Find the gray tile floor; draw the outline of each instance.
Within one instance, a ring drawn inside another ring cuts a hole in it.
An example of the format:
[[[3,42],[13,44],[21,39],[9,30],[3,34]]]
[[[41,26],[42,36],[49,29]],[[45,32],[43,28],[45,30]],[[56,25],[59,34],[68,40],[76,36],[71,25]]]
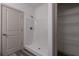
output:
[[[10,56],[29,56],[21,50],[19,51],[18,51],[14,53],[9,55]]]

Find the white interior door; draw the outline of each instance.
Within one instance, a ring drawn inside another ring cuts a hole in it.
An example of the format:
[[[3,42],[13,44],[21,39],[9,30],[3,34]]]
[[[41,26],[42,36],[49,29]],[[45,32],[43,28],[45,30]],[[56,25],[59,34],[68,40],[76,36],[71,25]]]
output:
[[[12,8],[8,7],[2,5],[2,54],[4,55],[8,55],[20,49],[21,49],[22,46],[23,48],[23,13],[19,11]]]

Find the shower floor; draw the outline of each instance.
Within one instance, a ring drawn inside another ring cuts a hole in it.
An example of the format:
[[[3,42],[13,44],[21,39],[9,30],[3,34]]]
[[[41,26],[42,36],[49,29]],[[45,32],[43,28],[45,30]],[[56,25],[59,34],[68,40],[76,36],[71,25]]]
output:
[[[33,44],[28,46],[26,44],[25,49],[26,49],[31,52],[35,54],[35,55],[46,56],[48,55],[48,51],[46,47],[45,49],[44,47],[37,44]]]

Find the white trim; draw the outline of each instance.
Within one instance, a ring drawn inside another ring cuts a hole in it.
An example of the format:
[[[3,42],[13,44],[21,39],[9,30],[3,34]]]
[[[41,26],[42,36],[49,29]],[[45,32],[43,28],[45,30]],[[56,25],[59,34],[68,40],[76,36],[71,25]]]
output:
[[[52,3],[49,3],[48,6],[48,55],[50,56],[54,55],[51,53],[53,52],[52,49],[53,48],[52,41],[52,29],[53,31],[52,26]]]

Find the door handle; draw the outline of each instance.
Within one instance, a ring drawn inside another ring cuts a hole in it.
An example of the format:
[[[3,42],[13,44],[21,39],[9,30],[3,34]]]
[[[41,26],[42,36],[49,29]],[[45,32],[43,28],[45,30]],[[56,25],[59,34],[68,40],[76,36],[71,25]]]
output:
[[[3,36],[7,36],[7,34],[2,34]]]

